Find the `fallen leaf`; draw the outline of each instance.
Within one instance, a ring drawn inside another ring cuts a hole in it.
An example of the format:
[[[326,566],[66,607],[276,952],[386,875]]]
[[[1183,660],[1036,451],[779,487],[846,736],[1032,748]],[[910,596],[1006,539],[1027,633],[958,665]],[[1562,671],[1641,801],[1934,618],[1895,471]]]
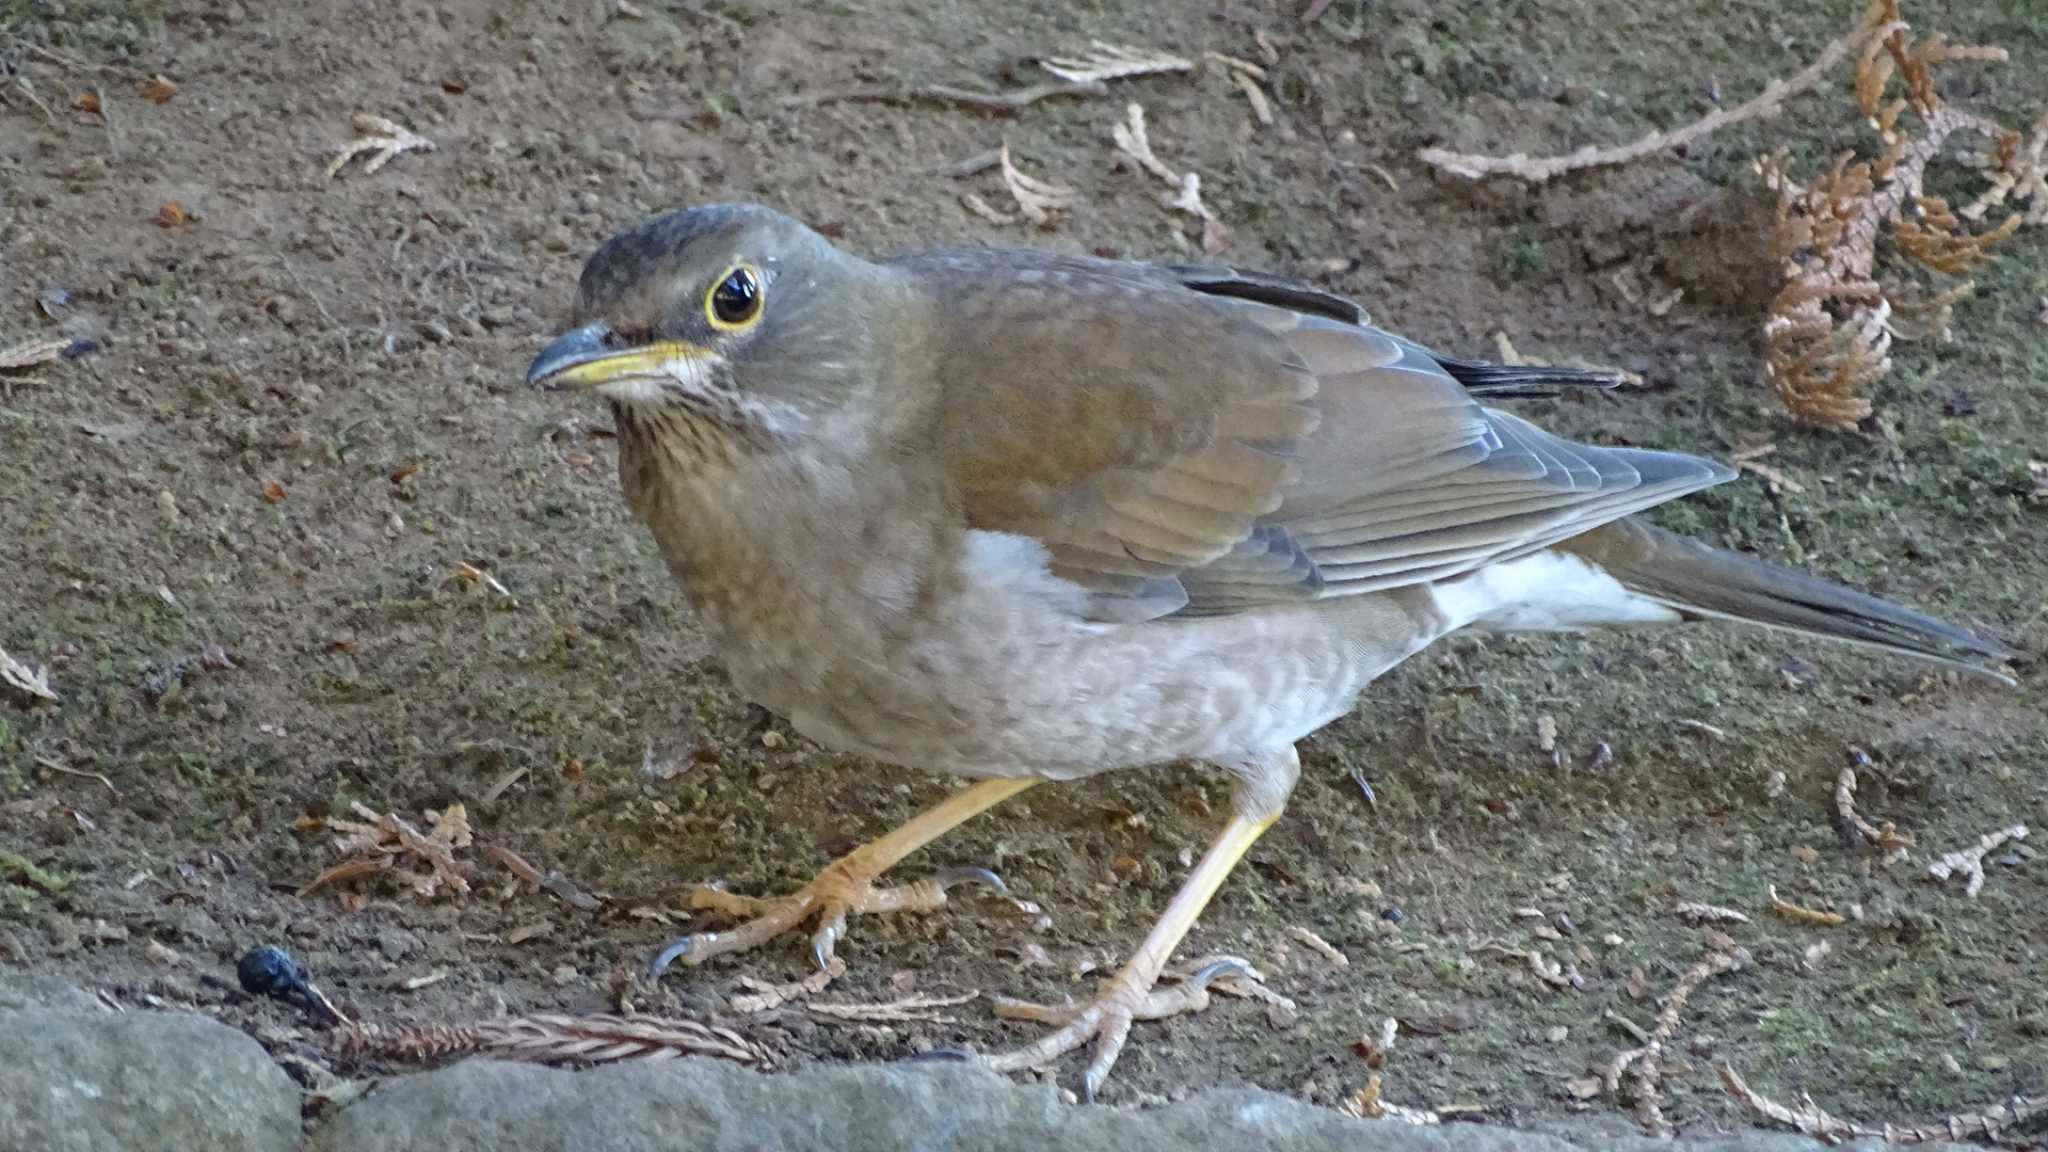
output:
[[[273,480],[265,483],[260,491],[264,500],[273,504],[279,503],[285,500],[287,496],[286,490],[282,484]]]
[[[138,90],[143,97],[153,103],[161,105],[168,102],[178,91],[177,85],[158,73],[138,84]]]
[[[98,90],[88,89],[78,93],[73,102],[74,107],[89,114],[98,115],[102,114],[102,102]]]
[[[154,218],[154,222],[160,227],[167,228],[181,227],[189,224],[195,219],[179,201],[173,200],[164,203],[159,209]]]

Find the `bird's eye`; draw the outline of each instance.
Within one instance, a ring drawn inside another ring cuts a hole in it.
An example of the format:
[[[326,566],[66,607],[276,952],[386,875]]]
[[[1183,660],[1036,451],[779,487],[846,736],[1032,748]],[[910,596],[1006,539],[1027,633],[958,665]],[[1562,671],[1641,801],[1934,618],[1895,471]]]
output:
[[[729,272],[712,290],[707,298],[706,309],[713,326],[721,330],[733,330],[749,325],[758,318],[762,304],[762,286],[759,273],[750,266],[742,265]]]

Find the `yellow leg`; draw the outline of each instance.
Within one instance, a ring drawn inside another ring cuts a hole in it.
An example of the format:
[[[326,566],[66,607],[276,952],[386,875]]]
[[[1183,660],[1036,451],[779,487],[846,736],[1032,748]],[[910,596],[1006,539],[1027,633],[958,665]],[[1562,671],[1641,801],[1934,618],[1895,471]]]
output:
[[[1189,876],[1131,959],[1123,966],[1099,999],[1084,1009],[1037,1009],[1011,1004],[1002,1014],[1065,1024],[1029,1046],[981,1059],[983,1065],[997,1071],[1010,1072],[1041,1066],[1095,1038],[1097,1049],[1083,1080],[1084,1096],[1093,1099],[1120,1054],[1134,1020],[1163,1018],[1206,1003],[1206,979],[1200,977],[1158,993],[1152,990],[1169,958],[1241,858],[1277,817],[1278,811],[1262,817],[1235,814]]]
[[[697,933],[674,940],[657,955],[651,968],[657,977],[676,960],[695,966],[716,955],[751,949],[815,916],[819,924],[813,934],[813,955],[822,968],[829,962],[850,913],[935,910],[947,902],[946,890],[954,884],[974,879],[1004,891],[1001,880],[985,868],[950,870],[896,889],[875,887],[874,880],[906,856],[974,816],[1033,786],[1035,779],[993,779],[956,793],[883,836],[864,844],[828,866],[799,892],[789,897],[762,900],[703,888],[693,894],[691,906],[751,919],[728,931]]]

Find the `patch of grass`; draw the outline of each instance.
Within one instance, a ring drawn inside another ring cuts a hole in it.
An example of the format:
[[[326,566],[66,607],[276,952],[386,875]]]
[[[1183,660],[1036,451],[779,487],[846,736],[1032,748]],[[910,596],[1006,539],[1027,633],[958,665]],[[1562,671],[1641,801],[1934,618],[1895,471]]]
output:
[[[59,894],[70,888],[73,879],[43,869],[22,855],[11,850],[0,847],[0,882],[21,883],[51,895]]]

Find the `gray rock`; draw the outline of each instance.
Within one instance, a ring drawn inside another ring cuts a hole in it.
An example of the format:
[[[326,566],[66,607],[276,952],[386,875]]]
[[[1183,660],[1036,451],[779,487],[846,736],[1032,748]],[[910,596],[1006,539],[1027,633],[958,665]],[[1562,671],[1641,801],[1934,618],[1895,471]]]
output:
[[[688,1060],[657,1064],[628,1064],[577,1072],[477,1060],[395,1080],[346,1108],[314,1134],[308,1152],[650,1152],[673,1149],[763,1152],[907,1149],[932,1152],[1235,1152],[1250,1148],[1283,1152],[1809,1152],[1814,1142],[1791,1134],[1749,1133],[1670,1143],[1608,1129],[1544,1135],[1476,1124],[1418,1127],[1392,1121],[1360,1121],[1264,1091],[1244,1089],[1200,1093],[1177,1105],[1145,1111],[1063,1106],[1049,1087],[1019,1085],[964,1067],[943,1065],[822,1067],[771,1077],[713,1061]]]
[[[254,1040],[209,1018],[192,1014],[92,1011],[90,996],[15,985],[0,989],[0,1085],[0,1150],[47,1152],[291,1152],[300,1140],[300,1095],[295,1085]],[[55,1007],[30,1006],[34,996]]]

